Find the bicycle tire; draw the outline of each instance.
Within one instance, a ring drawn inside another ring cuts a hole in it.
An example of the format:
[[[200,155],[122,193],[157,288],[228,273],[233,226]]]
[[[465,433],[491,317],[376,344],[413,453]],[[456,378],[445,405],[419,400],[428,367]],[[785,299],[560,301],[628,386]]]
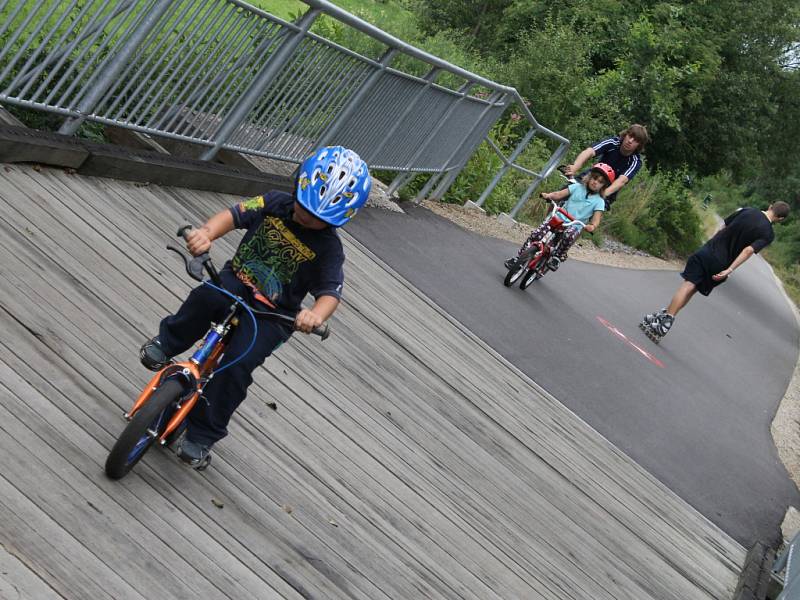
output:
[[[183,384],[176,379],[167,379],[153,393],[147,401],[136,413],[121,434],[108,455],[105,465],[105,472],[110,479],[119,479],[125,476],[139,461],[160,435],[167,423],[172,413],[171,407],[176,405],[183,391]],[[154,436],[147,432],[152,429],[158,433]]]
[[[527,269],[527,263],[522,263],[513,268],[509,270],[505,277],[503,282],[505,287],[509,287],[516,283],[522,275],[524,275]]]
[[[539,252],[532,260],[530,264],[528,273],[524,276],[520,282],[520,289],[525,290],[535,281],[539,279],[543,276],[542,269],[542,263],[543,253]]]

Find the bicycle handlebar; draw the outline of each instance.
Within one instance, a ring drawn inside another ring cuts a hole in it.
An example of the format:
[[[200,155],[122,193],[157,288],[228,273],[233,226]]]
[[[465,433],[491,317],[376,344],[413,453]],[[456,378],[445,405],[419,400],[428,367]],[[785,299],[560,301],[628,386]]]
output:
[[[167,249],[174,251],[183,259],[187,272],[191,277],[199,281],[203,282],[203,269],[207,272],[212,282],[217,286],[224,289],[222,282],[208,252],[203,253],[194,257],[190,260],[184,255],[183,251],[168,244]],[[295,318],[277,312],[258,310],[247,303],[247,307],[254,315],[279,321],[295,326]],[[322,342],[329,337],[330,331],[327,322],[317,327],[309,333],[319,336]],[[192,229],[192,225],[184,225],[178,229],[177,235],[187,241],[188,234]],[[246,305],[244,300],[238,297],[236,299]]]
[[[539,193],[539,197],[551,203],[553,208],[548,219],[557,213],[559,213],[568,219],[565,225],[571,225],[575,224],[580,226],[583,231],[587,224],[580,220],[575,218],[553,200],[545,199],[543,193]],[[593,231],[588,231],[589,235],[593,235]]]

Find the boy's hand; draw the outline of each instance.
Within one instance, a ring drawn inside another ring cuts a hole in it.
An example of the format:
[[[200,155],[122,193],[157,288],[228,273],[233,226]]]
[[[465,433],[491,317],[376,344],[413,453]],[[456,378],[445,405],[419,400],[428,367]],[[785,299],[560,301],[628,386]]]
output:
[[[552,193],[541,193],[540,196],[543,199],[550,201],[551,199]]]
[[[591,233],[595,231],[596,227],[596,226],[590,223],[591,224],[587,224],[584,229],[588,232]]]
[[[302,309],[298,314],[295,320],[295,327],[296,329],[305,333],[311,333],[311,331],[323,324],[323,320],[319,315],[308,309]]]
[[[570,165],[566,165],[563,171],[566,176],[569,177],[573,177],[575,174],[576,170],[574,165],[572,164],[568,164]]]
[[[210,249],[212,241],[205,226],[200,228],[189,231],[186,237],[186,244],[187,248],[193,256],[198,256],[206,252]]]

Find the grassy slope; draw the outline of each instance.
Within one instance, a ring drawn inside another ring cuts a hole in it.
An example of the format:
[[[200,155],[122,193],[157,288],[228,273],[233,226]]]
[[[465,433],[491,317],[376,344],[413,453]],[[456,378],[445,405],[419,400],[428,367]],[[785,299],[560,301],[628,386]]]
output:
[[[336,0],[333,4],[347,11],[352,13],[392,34],[397,35],[398,30],[392,27],[392,23],[406,23],[413,19],[412,14],[393,2],[383,2],[376,0]],[[251,4],[276,16],[287,20],[305,12],[310,7],[299,0],[248,0]]]

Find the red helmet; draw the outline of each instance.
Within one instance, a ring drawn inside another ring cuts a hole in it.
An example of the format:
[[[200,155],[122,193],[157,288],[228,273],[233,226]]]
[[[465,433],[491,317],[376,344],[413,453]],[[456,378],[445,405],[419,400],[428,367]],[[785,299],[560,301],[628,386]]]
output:
[[[616,177],[616,175],[612,167],[605,163],[595,163],[591,168],[592,172],[596,171],[604,175],[607,180],[609,184],[613,183]]]

